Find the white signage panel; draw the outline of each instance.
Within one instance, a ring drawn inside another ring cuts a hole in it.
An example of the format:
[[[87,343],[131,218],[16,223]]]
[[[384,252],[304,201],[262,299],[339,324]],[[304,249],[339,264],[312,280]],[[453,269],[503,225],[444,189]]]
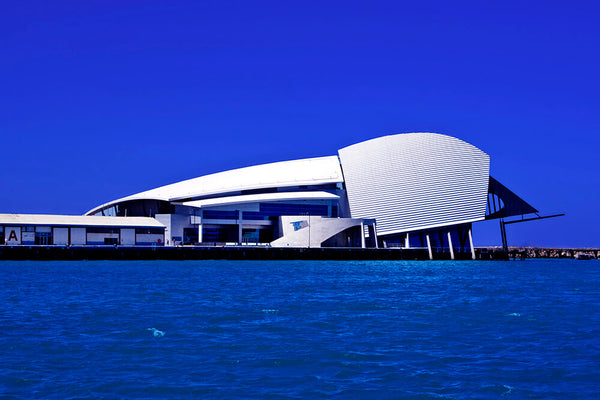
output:
[[[20,245],[21,243],[21,227],[5,227],[5,241],[7,245]]]

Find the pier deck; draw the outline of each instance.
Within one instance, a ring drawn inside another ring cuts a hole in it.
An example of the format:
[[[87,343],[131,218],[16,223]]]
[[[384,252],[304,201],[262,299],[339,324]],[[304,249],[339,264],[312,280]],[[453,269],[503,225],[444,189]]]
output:
[[[418,248],[296,248],[280,248],[256,246],[180,246],[176,247],[124,246],[0,246],[0,260],[170,260],[230,259],[235,260],[354,260],[429,260],[428,249]],[[476,260],[519,260],[529,258],[576,258],[583,255],[587,258],[600,259],[600,249],[510,248],[508,253],[503,252],[501,247],[476,248]],[[438,249],[433,251],[433,260],[448,260],[452,257],[447,249]],[[472,256],[470,252],[455,252],[455,260],[471,260]]]

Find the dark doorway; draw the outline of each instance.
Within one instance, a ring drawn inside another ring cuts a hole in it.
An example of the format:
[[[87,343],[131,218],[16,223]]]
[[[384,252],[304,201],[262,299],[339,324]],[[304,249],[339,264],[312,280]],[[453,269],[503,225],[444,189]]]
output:
[[[198,243],[198,229],[196,228],[184,228],[183,231],[183,244],[185,245],[194,244]]]

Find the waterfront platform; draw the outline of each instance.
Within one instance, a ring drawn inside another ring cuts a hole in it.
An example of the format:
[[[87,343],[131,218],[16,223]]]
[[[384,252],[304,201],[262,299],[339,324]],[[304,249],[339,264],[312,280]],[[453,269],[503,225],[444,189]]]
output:
[[[303,248],[290,247],[280,248],[260,246],[64,246],[6,246],[0,246],[0,260],[201,260],[219,259],[242,260],[356,260],[430,260],[427,248]],[[475,260],[522,260],[530,258],[571,258],[600,259],[600,249],[579,248],[560,249],[556,248],[510,247],[508,253],[504,252],[501,247],[481,247],[475,249]],[[432,260],[451,260],[451,255],[448,249],[434,248],[432,252]],[[473,260],[471,252],[454,252],[454,260]]]
[[[288,247],[282,248],[255,246],[159,246],[154,247],[148,246],[0,246],[0,260],[200,260],[204,259],[257,260],[413,260],[429,260],[428,250],[424,248],[412,248],[408,249],[396,248],[379,249],[373,248],[304,248]],[[450,252],[438,251],[433,250],[433,259],[442,260],[451,258]],[[472,254],[468,253],[455,253],[455,259],[472,259]]]

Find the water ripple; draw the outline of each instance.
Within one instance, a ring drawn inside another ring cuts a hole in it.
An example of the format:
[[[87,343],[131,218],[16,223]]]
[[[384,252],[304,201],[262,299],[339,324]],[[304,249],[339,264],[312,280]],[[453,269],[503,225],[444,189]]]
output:
[[[524,262],[249,262],[205,261],[175,262],[153,261],[127,262],[2,262],[0,288],[0,345],[3,351],[0,375],[0,396],[7,398],[144,398],[298,399],[302,398],[381,399],[534,398],[584,399],[596,397],[600,358],[600,262],[580,263],[569,260],[532,260]]]

